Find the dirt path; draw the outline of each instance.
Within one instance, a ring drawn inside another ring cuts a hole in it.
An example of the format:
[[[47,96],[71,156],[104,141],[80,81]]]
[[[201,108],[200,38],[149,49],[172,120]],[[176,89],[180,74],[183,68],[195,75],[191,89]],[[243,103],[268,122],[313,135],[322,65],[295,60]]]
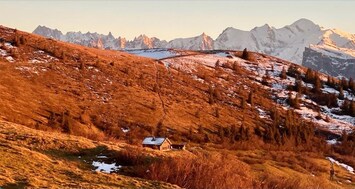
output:
[[[155,73],[155,82],[158,88],[158,91],[157,91],[159,98],[161,102],[161,106],[163,110],[163,114],[158,123],[162,123],[164,121],[167,114],[166,111],[167,113],[165,106],[165,104],[162,98],[161,91],[160,93],[159,80],[159,72],[157,67],[157,63],[159,62],[155,61],[154,63]]]

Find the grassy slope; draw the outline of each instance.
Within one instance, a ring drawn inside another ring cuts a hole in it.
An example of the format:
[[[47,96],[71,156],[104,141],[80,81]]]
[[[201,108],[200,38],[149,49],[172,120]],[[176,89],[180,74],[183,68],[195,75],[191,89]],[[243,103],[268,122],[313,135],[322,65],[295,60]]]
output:
[[[82,159],[78,159],[77,153],[80,151],[86,151],[86,156],[98,154],[102,148],[106,148],[117,151],[128,146],[120,143],[111,144],[92,141],[81,137],[77,137],[58,133],[51,133],[35,130],[19,125],[2,121],[0,123],[0,152],[1,156],[0,161],[0,186],[16,188],[26,186],[38,188],[43,187],[60,188],[67,187],[80,188],[78,187],[91,188],[178,188],[175,186],[159,182],[149,181],[125,176],[117,174],[107,174],[92,171],[93,167],[86,163]]]
[[[209,97],[208,88],[212,85],[192,80],[190,75],[175,70],[167,71],[163,65],[153,60],[129,55],[125,53],[93,49],[51,40],[18,31],[16,35],[23,35],[27,40],[25,44],[17,48],[20,54],[15,64],[8,64],[6,60],[0,61],[0,74],[2,75],[0,85],[0,98],[3,105],[0,109],[1,116],[7,120],[34,128],[38,122],[40,128],[47,129],[50,111],[60,114],[68,110],[76,120],[84,113],[91,117],[95,117],[101,121],[102,125],[108,125],[112,128],[119,126],[126,126],[121,122],[144,125],[155,128],[158,122],[162,121],[164,126],[183,132],[187,132],[189,128],[197,129],[199,125],[216,132],[216,125],[229,125],[241,122],[242,118],[251,126],[256,125],[257,111],[249,109],[243,110],[239,106],[242,96],[247,99],[248,91],[239,91],[239,98],[228,99],[237,105],[231,106],[225,103],[217,103],[213,105],[208,104]],[[43,63],[31,64],[27,63],[39,49],[45,49],[49,55],[55,56],[59,60],[49,63]],[[0,33],[7,33],[5,40],[12,41],[15,35],[10,29],[0,29]],[[212,80],[218,73],[210,69],[201,68]],[[242,78],[234,78],[227,83],[239,80],[249,83]],[[271,99],[257,97],[262,101],[271,102]],[[215,116],[215,110],[219,108],[220,117]],[[225,94],[221,93],[220,99],[227,98]],[[64,51],[65,58],[61,57]],[[166,115],[163,121],[164,110]],[[195,116],[198,111],[200,116]],[[90,122],[85,125],[92,125]]]

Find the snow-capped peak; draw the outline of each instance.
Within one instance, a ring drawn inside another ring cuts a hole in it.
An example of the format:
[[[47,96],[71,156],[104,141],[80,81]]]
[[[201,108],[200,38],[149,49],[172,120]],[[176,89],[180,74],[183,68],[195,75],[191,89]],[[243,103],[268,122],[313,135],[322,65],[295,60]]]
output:
[[[291,27],[295,27],[299,28],[304,31],[315,31],[320,30],[320,27],[310,20],[303,18],[299,20],[298,20],[289,26]]]
[[[63,36],[62,32],[57,29],[52,29],[45,26],[43,26],[39,25],[33,32],[33,33],[55,39],[61,40],[62,35]]]
[[[171,41],[167,44],[167,48],[189,49],[198,50],[209,50],[213,49],[214,43],[212,38],[204,33],[203,33],[200,35],[195,37],[187,38],[181,38],[175,39]]]

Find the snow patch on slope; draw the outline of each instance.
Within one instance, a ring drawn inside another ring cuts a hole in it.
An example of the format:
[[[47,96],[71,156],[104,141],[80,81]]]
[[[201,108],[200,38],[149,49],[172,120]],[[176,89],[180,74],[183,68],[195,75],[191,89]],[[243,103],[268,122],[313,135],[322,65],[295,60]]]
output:
[[[126,50],[127,53],[133,54],[139,56],[151,58],[155,59],[159,59],[173,57],[178,55],[180,54],[176,51],[167,49],[141,49],[139,50]]]
[[[346,164],[342,163],[341,163],[338,161],[330,157],[326,157],[326,159],[330,161],[332,163],[338,164],[337,165],[342,167],[348,171],[349,173],[354,174],[355,174],[354,172],[354,168]]]

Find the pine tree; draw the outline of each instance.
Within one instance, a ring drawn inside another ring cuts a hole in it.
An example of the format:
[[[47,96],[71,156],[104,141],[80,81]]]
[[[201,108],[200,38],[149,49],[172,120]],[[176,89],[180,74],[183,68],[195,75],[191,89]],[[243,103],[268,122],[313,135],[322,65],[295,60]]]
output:
[[[219,125],[218,128],[218,135],[223,142],[224,136],[224,132],[222,126]]]
[[[25,36],[21,36],[19,40],[21,41],[19,41],[21,45],[23,45],[28,41],[23,37]]]
[[[67,59],[65,51],[62,51],[60,57],[63,61],[66,61]],[[83,61],[82,60],[82,62],[83,62]]]
[[[215,102],[215,96],[214,98],[215,94],[214,96],[215,91],[214,93],[214,88],[210,86],[209,87],[208,91],[209,95],[209,104],[214,104]]]
[[[343,88],[343,89],[347,90],[349,86],[348,87],[348,83],[345,77],[342,77],[341,84]]]
[[[215,64],[215,68],[221,67],[220,66],[220,60],[217,60]]]
[[[251,59],[250,58],[249,52],[248,52],[246,47],[243,51],[242,55],[242,59],[247,60]]]
[[[284,66],[281,72],[280,77],[282,79],[286,79],[287,77],[286,70]]]
[[[235,137],[237,133],[235,132],[237,132],[236,127],[234,124],[232,126],[231,124],[230,133],[230,139],[231,143],[234,143],[235,141]]]
[[[244,124],[243,122],[239,129],[239,134],[238,132],[240,140],[244,140],[245,138],[244,134],[245,132]]]
[[[320,93],[321,92],[322,84],[322,83],[318,74],[316,74],[315,78],[313,91],[316,93]]]
[[[294,86],[296,92],[301,93],[303,93],[303,87],[304,89],[302,82],[302,80],[298,79],[300,80],[296,80],[295,84],[295,88]]]
[[[344,92],[342,87],[340,87],[339,90],[339,94],[338,98],[341,100],[344,100]]]
[[[309,83],[314,81],[315,77],[315,74],[313,70],[309,68],[308,68],[305,75],[305,81]]]
[[[333,86],[330,84],[332,83],[332,79],[330,75],[328,75],[327,78],[327,82],[325,83],[329,86]]]
[[[245,109],[245,103],[246,105],[245,99],[246,98],[242,97],[241,102],[241,108],[244,109]]]
[[[349,114],[350,104],[350,102],[348,100],[344,100],[343,104],[342,104],[341,108],[344,114]]]
[[[288,100],[287,100],[290,106],[297,109],[301,107],[300,106],[299,94],[296,94],[296,95],[293,99],[292,94],[290,91],[288,98]]]
[[[266,74],[262,77],[262,84],[268,86],[268,85],[270,78],[269,72],[270,71],[266,70]]]
[[[294,108],[295,108],[299,109],[300,107],[300,98],[299,93],[297,93],[295,98],[294,101],[294,106],[293,104]]]
[[[249,94],[247,102],[252,106],[254,105],[253,94],[252,90]]]
[[[237,62],[235,61],[233,64],[233,69],[235,73],[239,73],[239,67]]]

